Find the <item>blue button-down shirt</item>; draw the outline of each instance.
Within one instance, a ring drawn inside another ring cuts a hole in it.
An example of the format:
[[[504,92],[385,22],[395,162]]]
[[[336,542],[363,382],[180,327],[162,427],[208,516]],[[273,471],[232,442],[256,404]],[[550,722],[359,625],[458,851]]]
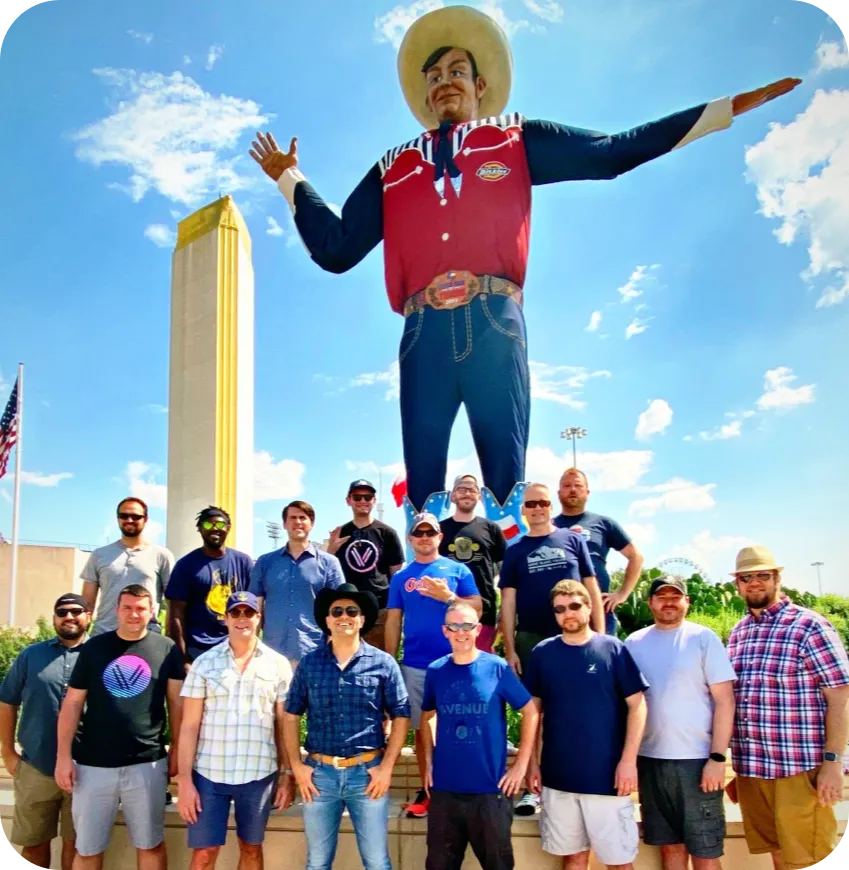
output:
[[[323,645],[303,658],[297,667],[286,701],[286,711],[295,715],[307,714],[307,733],[305,744],[306,752],[347,757],[385,747],[383,724],[386,715],[393,719],[410,717],[411,713],[407,692],[398,663],[392,656],[362,641],[360,648],[344,668],[340,668],[330,644]]]
[[[259,557],[252,572],[249,591],[264,598],[264,627],[263,642],[291,660],[297,661],[324,642],[324,635],[314,621],[314,603],[317,593],[324,588],[338,588],[345,580],[338,558],[319,549],[312,542],[297,559],[293,558],[286,547]]]
[[[63,645],[57,638],[28,646],[17,656],[0,688],[0,702],[16,707],[22,707],[19,723],[19,739],[23,760],[47,776],[53,777],[57,753],[57,723],[59,711],[82,644],[70,648]]]

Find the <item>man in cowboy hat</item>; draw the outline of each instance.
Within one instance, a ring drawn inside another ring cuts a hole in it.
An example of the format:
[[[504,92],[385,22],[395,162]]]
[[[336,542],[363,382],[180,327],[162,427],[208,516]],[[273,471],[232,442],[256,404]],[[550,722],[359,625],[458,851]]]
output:
[[[284,742],[304,805],[303,817],[310,870],[330,870],[336,850],[339,821],[344,808],[349,812],[364,867],[386,870],[391,866],[388,851],[389,790],[392,771],[406,738],[410,713],[407,693],[396,659],[360,639],[376,624],[379,608],[375,596],[347,583],[335,589],[322,589],[316,596],[314,608],[315,622],[331,640],[301,658],[286,701],[284,720]],[[306,761],[300,761],[300,719],[307,714]],[[386,716],[392,720],[388,741],[383,730]]]
[[[423,15],[409,28],[399,51],[398,70],[404,98],[425,132],[388,152],[374,164],[344,204],[341,217],[329,208],[298,168],[296,139],[282,152],[271,134],[258,133],[250,154],[276,183],[291,207],[297,230],[315,262],[336,274],[354,267],[383,239],[387,291],[392,309],[406,319],[399,352],[402,431],[408,490],[408,517],[419,510],[448,513],[448,494],[444,490],[450,432],[461,403],[466,407],[485,483],[483,498],[490,519],[520,521],[520,503],[510,492],[524,476],[529,427],[530,383],[522,302],[529,243],[532,186],[567,180],[611,178],[731,123],[732,118],[791,90],[799,80],[785,79],[754,91],[700,105],[620,134],[609,135],[504,113],[512,81],[512,57],[506,34],[492,18],[469,6],[448,6]]]
[[[754,854],[771,853],[775,868],[805,868],[822,861],[834,848],[837,830],[833,805],[843,797],[843,756],[849,736],[849,660],[836,632],[823,616],[795,604],[781,593],[781,571],[771,551],[763,546],[750,546],[738,552],[734,573],[738,591],[745,601],[749,612],[732,630],[728,643],[729,657],[738,677],[735,687],[736,713],[731,743],[732,761],[737,777],[727,788],[731,800],[739,800],[749,850]]]

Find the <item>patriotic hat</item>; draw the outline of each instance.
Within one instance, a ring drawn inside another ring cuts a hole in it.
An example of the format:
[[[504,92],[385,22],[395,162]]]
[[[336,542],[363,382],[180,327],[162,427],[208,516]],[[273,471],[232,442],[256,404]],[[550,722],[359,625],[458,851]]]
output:
[[[506,34],[496,21],[479,10],[466,6],[451,6],[434,10],[417,19],[409,28],[401,44],[398,57],[398,73],[403,94],[413,114],[425,129],[432,129],[439,125],[436,116],[426,105],[427,89],[422,66],[431,54],[440,47],[448,46],[467,50],[474,57],[479,74],[486,80],[487,88],[481,100],[481,118],[502,114],[508,101],[512,83],[512,55]]]

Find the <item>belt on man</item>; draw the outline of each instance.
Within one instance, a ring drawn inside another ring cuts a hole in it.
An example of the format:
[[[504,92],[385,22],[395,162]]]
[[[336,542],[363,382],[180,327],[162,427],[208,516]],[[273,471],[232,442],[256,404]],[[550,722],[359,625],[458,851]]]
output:
[[[405,302],[403,312],[405,317],[428,306],[438,310],[450,310],[467,304],[477,296],[490,294],[509,296],[522,305],[522,288],[507,279],[489,275],[477,276],[468,271],[459,270],[444,273],[435,277],[428,286],[410,296]]]
[[[367,763],[377,758],[383,754],[383,749],[377,749],[348,757],[332,756],[319,753],[310,753],[308,757],[323,764],[329,765],[337,769],[348,768]]]

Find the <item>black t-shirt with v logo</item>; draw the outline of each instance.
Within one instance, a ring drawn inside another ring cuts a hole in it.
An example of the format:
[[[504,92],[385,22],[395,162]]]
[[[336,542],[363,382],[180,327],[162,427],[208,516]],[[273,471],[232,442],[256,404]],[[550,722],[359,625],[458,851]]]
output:
[[[355,585],[362,591],[369,591],[376,595],[380,608],[385,608],[388,595],[389,571],[392,566],[403,564],[405,558],[400,538],[392,527],[378,520],[374,520],[367,527],[359,528],[351,521],[341,527],[340,536],[351,538],[335,553],[341,564],[346,581]]]

